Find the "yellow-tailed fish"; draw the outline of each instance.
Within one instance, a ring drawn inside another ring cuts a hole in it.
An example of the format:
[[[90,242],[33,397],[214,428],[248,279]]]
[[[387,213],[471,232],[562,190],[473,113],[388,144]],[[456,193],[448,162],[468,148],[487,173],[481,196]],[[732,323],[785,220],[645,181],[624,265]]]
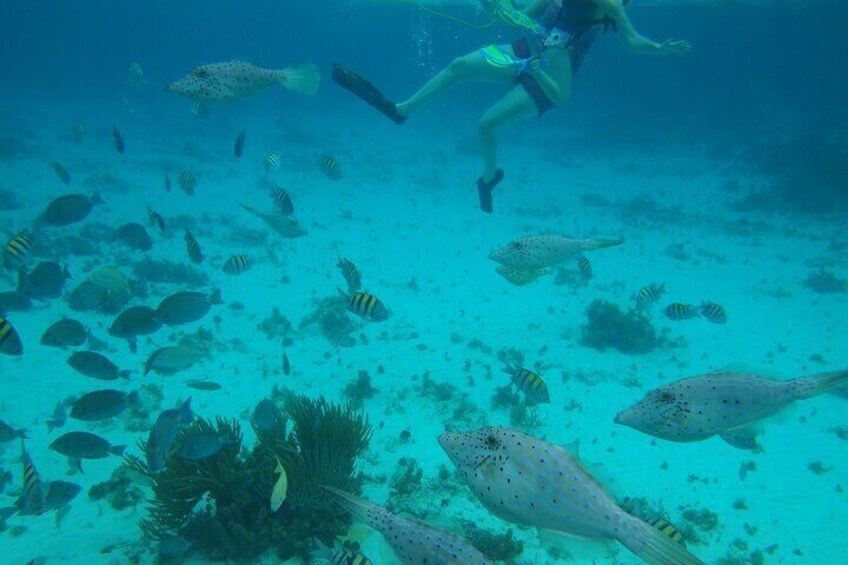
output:
[[[277,465],[274,472],[279,474],[279,476],[273,487],[270,499],[270,508],[272,512],[276,512],[281,506],[286,499],[288,483],[286,471],[277,457],[276,460]]]

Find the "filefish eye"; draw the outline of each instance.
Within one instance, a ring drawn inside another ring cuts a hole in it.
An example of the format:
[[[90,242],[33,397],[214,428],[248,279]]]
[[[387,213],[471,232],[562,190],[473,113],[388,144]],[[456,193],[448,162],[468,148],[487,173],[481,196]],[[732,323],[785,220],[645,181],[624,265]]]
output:
[[[660,395],[660,401],[665,402],[671,402],[675,400],[675,398],[674,394],[668,391],[663,391]]]
[[[495,448],[499,445],[497,439],[494,435],[490,434],[486,437],[485,443],[487,447],[491,448]]]

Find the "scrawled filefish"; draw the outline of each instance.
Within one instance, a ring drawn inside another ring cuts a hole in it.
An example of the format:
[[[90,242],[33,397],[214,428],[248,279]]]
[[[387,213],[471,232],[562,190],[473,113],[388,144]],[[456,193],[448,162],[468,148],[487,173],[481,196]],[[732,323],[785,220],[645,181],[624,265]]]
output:
[[[495,515],[507,521],[573,536],[600,541],[616,540],[651,565],[698,565],[702,562],[656,528],[625,511],[565,449],[519,432],[501,427],[486,427],[478,430],[462,433],[445,432],[437,440],[459,470],[478,499]]]
[[[573,239],[555,234],[544,234],[546,235],[530,236],[519,239],[491,253],[488,258],[507,267],[522,269],[539,269],[556,266],[573,257],[583,252],[620,245],[624,240]]]
[[[285,238],[294,239],[308,234],[308,232],[294,217],[281,214],[277,212],[266,212],[258,210],[250,206],[240,204],[241,207],[263,221],[278,234]]]
[[[524,269],[500,265],[494,270],[510,283],[516,286],[523,286],[531,283],[543,276],[549,275],[552,271],[548,268],[530,269]]]
[[[449,532],[428,525],[420,521],[403,518],[390,512],[385,508],[338,489],[327,487],[323,487],[330,497],[346,510],[378,531],[382,533],[402,563],[411,564],[429,563],[443,565],[492,565],[491,561],[466,540]]]
[[[210,105],[230,103],[247,97],[277,84],[288,90],[307,95],[316,95],[320,82],[320,76],[316,66],[312,64],[308,64],[276,70],[263,68],[243,61],[231,61],[199,66],[180,79],[165,86],[166,91],[184,96],[201,105]]]
[[[718,435],[732,446],[743,449],[756,448],[756,430],[750,429],[753,424],[776,413],[794,401],[813,397],[848,383],[848,370],[781,381],[753,375],[726,372],[707,374],[679,380],[651,391],[641,401],[617,414],[615,422],[635,429],[652,436],[672,441],[683,442],[697,441]]]

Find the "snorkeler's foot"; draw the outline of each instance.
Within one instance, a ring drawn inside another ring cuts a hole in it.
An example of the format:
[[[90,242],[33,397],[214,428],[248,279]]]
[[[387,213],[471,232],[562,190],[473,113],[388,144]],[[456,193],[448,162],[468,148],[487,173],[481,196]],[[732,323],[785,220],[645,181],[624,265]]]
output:
[[[477,178],[477,186],[480,208],[483,212],[491,214],[493,212],[492,191],[504,178],[504,173],[502,169],[497,169],[493,178],[488,181],[484,181],[483,177]]]
[[[332,77],[335,82],[381,112],[390,119],[396,123],[401,124],[406,121],[407,117],[402,114],[398,109],[396,104],[385,97],[380,90],[364,78],[352,71],[338,64],[333,64],[333,70]]]

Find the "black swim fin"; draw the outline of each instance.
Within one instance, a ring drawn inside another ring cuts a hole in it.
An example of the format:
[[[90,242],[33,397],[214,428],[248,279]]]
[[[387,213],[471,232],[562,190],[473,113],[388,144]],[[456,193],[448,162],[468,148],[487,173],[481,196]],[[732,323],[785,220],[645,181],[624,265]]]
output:
[[[504,173],[502,169],[497,169],[494,177],[488,182],[483,181],[482,177],[478,178],[477,183],[478,194],[480,203],[480,207],[483,212],[491,214],[493,212],[492,193],[493,189],[504,179]]]
[[[372,84],[361,76],[342,66],[334,63],[333,68],[332,77],[335,82],[381,112],[390,119],[399,124],[405,122],[407,118],[400,114],[395,103],[389,100]]]

